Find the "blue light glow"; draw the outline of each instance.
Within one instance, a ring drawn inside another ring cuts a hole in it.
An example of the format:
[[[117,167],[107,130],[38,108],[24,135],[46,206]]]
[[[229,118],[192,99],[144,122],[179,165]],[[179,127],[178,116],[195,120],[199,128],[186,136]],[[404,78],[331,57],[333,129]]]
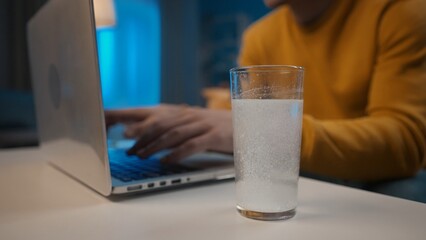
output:
[[[97,29],[97,36],[99,60],[104,104],[105,108],[117,108],[141,106],[150,106],[158,104],[160,100],[160,36],[160,15],[159,11],[158,0],[115,0],[116,21],[116,25],[111,28]]]

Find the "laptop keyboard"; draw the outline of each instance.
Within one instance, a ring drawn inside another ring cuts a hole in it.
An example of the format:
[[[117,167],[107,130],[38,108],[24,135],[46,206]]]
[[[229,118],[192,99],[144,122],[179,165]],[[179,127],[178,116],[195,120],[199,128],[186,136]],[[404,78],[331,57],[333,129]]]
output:
[[[145,159],[141,159],[136,156],[128,156],[124,149],[114,149],[109,151],[110,167],[112,176],[124,182],[128,182],[137,180],[141,180],[160,177],[169,175],[186,173],[189,172],[196,171],[197,169],[187,167],[182,165],[176,164],[162,164],[159,160],[159,158],[152,157]]]

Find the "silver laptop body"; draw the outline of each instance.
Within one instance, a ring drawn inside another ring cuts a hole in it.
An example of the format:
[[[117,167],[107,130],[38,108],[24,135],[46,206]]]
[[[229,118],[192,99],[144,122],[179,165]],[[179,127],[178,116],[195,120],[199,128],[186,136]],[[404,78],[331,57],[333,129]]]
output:
[[[142,177],[128,177],[123,175],[119,178],[111,177],[111,172],[116,166],[124,163],[124,168],[129,168],[132,162],[138,166],[143,162],[151,161],[127,158],[123,149],[108,149],[104,118],[96,41],[95,20],[92,0],[49,0],[29,22],[27,28],[30,62],[40,144],[42,153],[54,166],[105,196],[131,192],[159,190],[203,181],[227,179],[234,176],[232,157],[226,155],[209,153],[196,155],[182,162],[185,170],[173,171],[166,174],[146,174]],[[112,160],[110,155],[119,155],[123,160]],[[114,162],[114,166],[110,168],[110,161]],[[156,163],[154,157],[151,162]]]

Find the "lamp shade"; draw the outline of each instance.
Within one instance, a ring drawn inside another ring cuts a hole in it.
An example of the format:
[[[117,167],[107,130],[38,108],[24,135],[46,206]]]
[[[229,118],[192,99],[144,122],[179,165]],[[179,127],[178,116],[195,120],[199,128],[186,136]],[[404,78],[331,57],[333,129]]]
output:
[[[116,21],[114,6],[114,4],[113,0],[93,0],[94,5],[94,9],[96,25],[97,28],[113,26],[115,25]]]

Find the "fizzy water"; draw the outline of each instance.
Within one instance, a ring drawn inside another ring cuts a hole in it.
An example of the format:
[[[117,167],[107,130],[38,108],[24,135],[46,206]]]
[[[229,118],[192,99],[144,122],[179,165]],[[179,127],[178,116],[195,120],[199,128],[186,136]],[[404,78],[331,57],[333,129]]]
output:
[[[295,209],[297,205],[297,187],[299,172],[303,100],[287,99],[233,99],[232,104],[234,135],[234,155],[236,171],[236,187],[237,207],[252,211],[274,213],[283,212]]]

